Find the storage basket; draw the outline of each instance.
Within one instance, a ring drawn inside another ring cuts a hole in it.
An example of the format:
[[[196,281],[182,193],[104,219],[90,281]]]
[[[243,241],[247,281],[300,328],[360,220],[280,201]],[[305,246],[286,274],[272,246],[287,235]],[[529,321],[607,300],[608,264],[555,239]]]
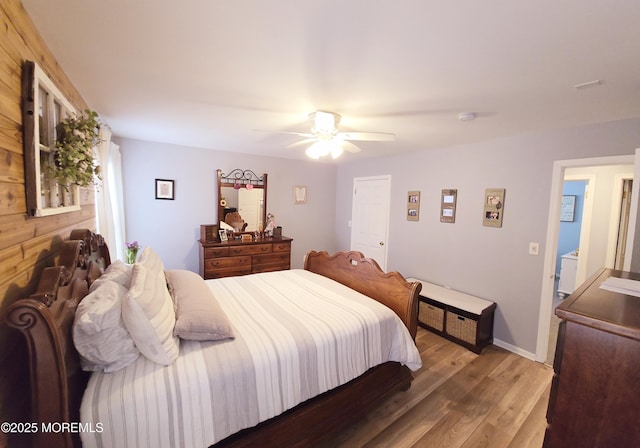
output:
[[[476,344],[477,325],[477,321],[447,310],[446,317],[446,333],[456,338],[474,345]]]
[[[419,313],[419,321],[424,324],[439,331],[443,331],[444,325],[444,309],[435,306],[424,302],[420,300]]]

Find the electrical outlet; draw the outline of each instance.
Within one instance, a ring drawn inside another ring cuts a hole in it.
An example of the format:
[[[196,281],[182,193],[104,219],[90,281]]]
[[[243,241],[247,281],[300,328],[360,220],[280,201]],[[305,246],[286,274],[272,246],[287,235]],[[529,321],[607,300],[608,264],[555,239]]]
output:
[[[534,255],[539,255],[539,243],[535,242],[530,242],[529,245],[529,254]]]

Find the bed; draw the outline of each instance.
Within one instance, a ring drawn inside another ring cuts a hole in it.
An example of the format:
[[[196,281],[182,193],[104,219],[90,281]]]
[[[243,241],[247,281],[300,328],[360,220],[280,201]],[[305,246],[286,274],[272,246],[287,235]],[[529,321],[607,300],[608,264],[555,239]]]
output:
[[[294,355],[294,363],[278,347],[265,350],[277,352],[283,363],[276,366],[261,365],[249,375],[251,382],[232,386],[208,385],[204,390],[187,388],[204,409],[213,408],[207,401],[223,401],[221,397],[227,394],[221,414],[237,414],[247,421],[220,424],[220,415],[206,416],[196,404],[178,420],[191,426],[178,428],[173,419],[161,431],[145,425],[146,434],[156,433],[160,443],[207,447],[212,440],[215,447],[282,446],[312,446],[352,423],[389,395],[409,388],[412,380],[411,370],[421,366],[413,341],[417,328],[417,301],[420,284],[406,282],[399,273],[383,273],[375,262],[356,252],[340,252],[332,256],[324,252],[310,252],[305,259],[305,269],[206,281],[232,325],[233,338],[211,341],[180,341],[180,358],[163,367],[141,355],[129,365],[112,373],[95,372],[89,376],[82,368],[83,363],[73,343],[73,323],[79,303],[85,297],[91,297],[89,290],[100,283],[102,274],[111,264],[107,247],[101,237],[86,230],[76,230],[65,244],[57,267],[45,269],[35,294],[12,305],[9,315],[10,324],[22,331],[28,341],[31,378],[33,421],[60,425],[47,433],[39,431],[34,434],[34,446],[109,446],[123,443],[118,437],[131,428],[117,429],[118,421],[106,419],[114,411],[97,409],[113,389],[126,398],[136,395],[119,382],[137,370],[156,377],[161,389],[169,390],[168,401],[153,401],[152,409],[170,409],[165,414],[176,415],[177,397],[188,394],[170,382],[183,383],[186,377],[201,375],[194,365],[211,365],[213,358],[219,363],[216,377],[244,377],[233,369],[238,362],[219,358],[221,352],[242,353],[238,348],[253,340],[279,339],[272,335],[283,333],[285,340],[297,345],[308,339],[316,340],[314,359],[333,359],[326,353],[327,345],[316,345],[324,336],[308,336],[306,327],[322,327],[325,335],[337,331],[327,326],[303,297],[309,279],[318,283],[313,294],[333,302],[334,310],[346,306],[338,297],[338,290],[346,285],[354,296],[365,295],[382,303],[401,324],[402,332],[394,328],[392,338],[382,331],[367,329],[368,342],[342,342],[328,344],[348,353],[346,365],[330,367],[331,372],[313,373],[314,383],[299,373],[315,363]],[[277,400],[258,399],[253,417],[234,403],[255,398],[237,398],[233,391],[256,388],[255,382],[267,384],[268,388],[277,389]],[[379,305],[369,299],[355,298],[356,307],[365,306],[370,314],[379,314]],[[375,345],[374,354],[361,355],[358,348],[364,345]],[[247,317],[242,308],[259,308],[257,317]],[[276,302],[276,313],[260,309],[269,301]],[[244,358],[261,358],[251,347]],[[280,290],[273,299],[262,296],[272,289]],[[203,439],[192,440],[202,427],[207,434]],[[300,308],[301,317],[291,317],[291,307]],[[117,406],[132,409],[130,404],[121,402]],[[281,275],[293,278],[288,287],[286,281]],[[129,441],[145,436],[126,436]],[[283,303],[283,297],[292,299],[290,303]],[[351,314],[349,309],[338,316]],[[88,396],[99,397],[92,402]]]

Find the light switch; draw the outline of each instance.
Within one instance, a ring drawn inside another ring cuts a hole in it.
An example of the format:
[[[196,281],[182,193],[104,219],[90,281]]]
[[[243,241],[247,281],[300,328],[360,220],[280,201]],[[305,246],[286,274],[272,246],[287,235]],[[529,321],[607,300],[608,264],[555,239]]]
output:
[[[535,242],[530,242],[529,245],[529,254],[534,255],[539,255],[539,243]]]

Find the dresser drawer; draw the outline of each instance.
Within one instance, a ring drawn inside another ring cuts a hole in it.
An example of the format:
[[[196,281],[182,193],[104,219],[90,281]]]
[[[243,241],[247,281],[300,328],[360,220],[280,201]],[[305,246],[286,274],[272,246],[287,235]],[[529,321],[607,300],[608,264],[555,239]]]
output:
[[[225,257],[229,256],[229,248],[227,247],[212,247],[210,248],[205,248],[204,251],[204,257],[207,258]]]
[[[274,243],[273,246],[273,252],[290,252],[291,250],[291,242],[283,242],[281,243]]]
[[[231,276],[250,274],[252,269],[251,256],[240,256],[238,257],[215,258],[204,261],[204,273],[203,277],[206,279],[219,278]]]
[[[239,255],[251,255],[268,253],[272,253],[272,244],[255,244],[257,245],[238,246],[234,246],[230,247],[230,255],[234,256]]]
[[[205,270],[208,271],[221,268],[246,267],[251,268],[251,256],[239,256],[237,257],[216,258],[204,260]]]
[[[208,279],[225,278],[226,277],[246,275],[252,273],[250,265],[249,267],[238,267],[222,268],[210,270],[205,270],[204,277],[205,280]]]
[[[253,265],[251,273],[260,273],[287,270],[291,269],[289,264],[271,263],[273,264]]]
[[[252,257],[254,265],[271,264],[275,263],[284,264],[289,264],[290,260],[290,252],[280,252],[278,253],[267,254],[261,255],[255,255]]]

